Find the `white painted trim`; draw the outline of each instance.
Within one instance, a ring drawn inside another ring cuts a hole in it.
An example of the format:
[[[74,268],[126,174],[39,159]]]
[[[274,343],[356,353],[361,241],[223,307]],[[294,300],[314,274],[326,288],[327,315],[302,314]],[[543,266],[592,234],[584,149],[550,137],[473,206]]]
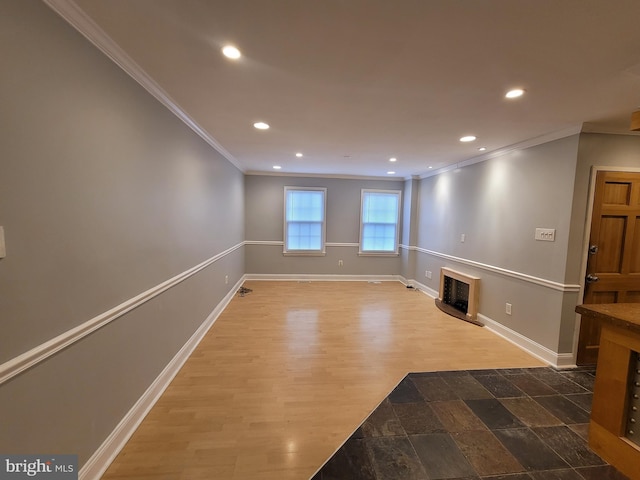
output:
[[[460,168],[482,162],[508,154],[514,151],[521,150],[547,143],[574,135],[579,134],[582,129],[582,125],[576,125],[568,128],[546,134],[507,146],[503,148],[474,157],[456,162],[442,168],[430,171],[420,175],[419,178],[422,179],[437,175]]]
[[[154,287],[81,324],[23,353],[0,365],[0,385],[22,372],[45,360],[54,354],[80,340],[100,328],[113,321],[197,273],[222,258],[243,246],[244,241],[230,248]]]
[[[256,245],[279,246],[283,246],[285,242],[281,241],[273,241],[269,240],[265,241],[257,240],[248,240],[244,241],[245,245]],[[359,243],[339,242],[325,242],[325,247],[359,247]]]
[[[478,318],[485,326],[488,329],[494,333],[526,351],[526,352],[539,359],[555,367],[559,366],[560,360],[566,361],[566,356],[572,354],[559,354],[544,346],[484,315],[478,313]]]
[[[246,245],[259,245],[278,246],[283,246],[285,242],[281,241],[270,241],[248,240],[243,243]]]
[[[208,144],[242,172],[245,170],[238,160],[229,152],[209,133],[187,114],[185,110],[161,88],[143,68],[139,65],[82,10],[73,0],[43,0],[49,7],[59,15],[94,45],[173,113]]]
[[[558,291],[565,292],[579,292],[582,285],[572,284],[565,284],[506,269],[499,267],[478,262],[446,254],[425,249],[420,247],[401,245],[400,247],[404,249],[411,250],[452,261],[478,268],[502,275],[514,278]]]
[[[422,292],[428,296],[435,300],[439,296],[439,292],[415,280],[408,280],[404,279],[403,283],[416,289]]]
[[[393,281],[401,281],[401,277],[397,275],[343,275],[321,274],[249,274],[244,275],[246,280],[267,281],[363,281],[370,282]]]
[[[149,412],[161,396],[220,315],[234,297],[237,291],[245,281],[243,276],[216,307],[191,337],[178,352],[105,440],[79,471],[79,480],[99,480],[104,473],[122,449]]]
[[[523,335],[479,313],[477,318],[490,331],[514,344],[533,356],[558,368],[569,368],[575,365],[572,353],[558,354]],[[438,292],[414,280],[407,280],[403,278],[403,282],[412,286],[422,291],[429,296],[434,299],[438,297]]]
[[[262,171],[250,170],[245,172],[245,175],[258,176],[296,177],[301,178],[323,178],[336,179],[359,180],[389,181],[404,182],[404,179],[400,177],[378,176],[366,176],[342,174],[333,174],[311,173],[280,172]]]

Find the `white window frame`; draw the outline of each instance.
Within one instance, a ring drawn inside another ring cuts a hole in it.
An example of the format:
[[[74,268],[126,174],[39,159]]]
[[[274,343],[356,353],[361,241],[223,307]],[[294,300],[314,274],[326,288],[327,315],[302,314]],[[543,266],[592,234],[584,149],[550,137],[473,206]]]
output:
[[[361,189],[360,221],[359,254],[361,256],[395,256],[399,255],[399,238],[401,225],[400,224],[400,217],[402,196],[402,192],[398,190]],[[397,199],[396,226],[396,235],[394,241],[394,251],[383,251],[363,250],[363,241],[364,225],[363,218],[364,202],[365,196],[370,193],[380,193],[396,195]]]
[[[311,187],[285,186],[284,189],[283,216],[283,222],[284,226],[283,235],[283,255],[298,256],[322,256],[326,255],[326,214],[327,188],[323,187]],[[321,240],[321,248],[317,250],[296,250],[288,248],[288,237],[287,233],[288,229],[287,212],[287,193],[290,191],[318,191],[323,193],[322,229]]]

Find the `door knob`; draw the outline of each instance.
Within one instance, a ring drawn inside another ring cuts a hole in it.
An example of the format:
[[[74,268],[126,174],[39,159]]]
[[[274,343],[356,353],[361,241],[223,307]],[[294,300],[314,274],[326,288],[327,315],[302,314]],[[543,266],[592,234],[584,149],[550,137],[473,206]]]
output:
[[[588,250],[590,254],[596,254],[598,251],[598,246],[596,245],[591,245]]]
[[[598,281],[599,279],[598,277],[592,274],[588,274],[586,277],[586,282],[589,283],[594,283]]]

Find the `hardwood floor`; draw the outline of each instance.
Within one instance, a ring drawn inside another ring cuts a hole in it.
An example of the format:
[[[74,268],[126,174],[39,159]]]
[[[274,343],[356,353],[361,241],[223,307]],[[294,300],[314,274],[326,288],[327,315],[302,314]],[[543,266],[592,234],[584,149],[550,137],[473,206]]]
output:
[[[488,330],[447,316],[435,307],[434,300],[397,282],[374,283],[356,282],[254,282],[244,283],[254,291],[243,297],[234,298],[105,474],[102,479],[309,479],[408,372],[542,366],[541,362]]]

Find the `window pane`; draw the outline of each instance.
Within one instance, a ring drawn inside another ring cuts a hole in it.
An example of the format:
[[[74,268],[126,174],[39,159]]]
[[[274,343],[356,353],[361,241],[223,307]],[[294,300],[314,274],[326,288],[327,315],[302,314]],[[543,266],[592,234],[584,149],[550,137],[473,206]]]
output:
[[[398,195],[394,194],[380,193],[365,193],[363,204],[363,222],[366,223],[370,222],[385,223],[396,223],[396,220],[398,208]]]
[[[286,221],[323,221],[324,193],[320,191],[287,191],[287,198]]]
[[[396,241],[397,237],[398,219],[399,193],[393,192],[369,192],[363,191],[362,214],[362,228],[361,251],[380,252],[396,252],[397,248]]]

